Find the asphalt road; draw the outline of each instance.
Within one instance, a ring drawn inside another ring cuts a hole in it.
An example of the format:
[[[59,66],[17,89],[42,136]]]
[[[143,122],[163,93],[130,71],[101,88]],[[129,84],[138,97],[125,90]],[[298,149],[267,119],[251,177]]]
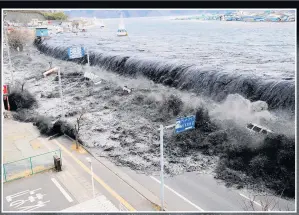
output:
[[[5,183],[3,186],[3,210],[6,211],[59,211],[63,209],[71,206],[77,203],[72,196],[56,178],[54,174],[50,172],[46,172],[33,175],[29,177]]]
[[[270,205],[275,206],[271,211],[295,211],[295,204],[294,200],[290,201],[278,197],[268,196],[256,196],[253,202],[249,201],[254,199],[253,193],[245,190],[239,190],[232,188],[228,188],[222,183],[209,174],[201,174],[194,172],[189,172],[179,176],[165,178],[164,181],[165,185],[164,190],[164,199],[167,211],[203,211],[207,212],[222,211],[263,211],[261,200],[264,203],[272,201]],[[138,174],[128,168],[118,167],[136,181],[144,186],[160,199],[161,184],[160,184],[160,175],[150,176],[142,174]]]
[[[250,204],[250,199],[254,198],[251,194],[244,190],[238,190],[225,187],[223,183],[220,183],[209,174],[199,174],[195,172],[191,172],[173,177],[165,178],[165,186],[164,190],[165,194],[165,203],[167,211],[206,211],[210,212],[219,211],[262,211],[261,200],[264,202],[265,197],[256,197],[256,198],[251,207]],[[137,173],[127,168],[116,166],[104,158],[98,158],[99,162],[93,161],[94,168],[94,172],[101,177],[109,184],[113,184],[117,192],[131,203],[139,211],[150,211],[150,207],[146,207],[145,200],[128,187],[136,187],[136,183],[137,183],[145,188],[153,194],[160,200],[160,192],[161,188],[159,176],[151,176]],[[275,198],[278,202],[273,211],[286,210],[286,207],[293,211],[295,208],[294,201],[288,201],[279,198]],[[66,146],[70,145],[71,141],[65,138],[58,138],[59,142]],[[86,159],[86,154],[78,154],[75,156],[87,165]],[[129,181],[124,176],[119,174],[120,172],[124,173],[134,181],[129,185],[123,183]],[[112,174],[116,172],[120,180]],[[109,171],[105,166],[109,165]],[[113,203],[113,198],[110,199]]]
[[[182,194],[189,199],[192,199],[194,203],[202,207],[206,211],[258,211],[265,210],[263,206],[268,202],[270,206],[270,210],[274,211],[278,211],[295,210],[295,206],[294,202],[268,195],[269,196],[264,196],[260,195],[254,198],[253,206],[250,206],[250,201],[249,199],[253,200],[254,193],[244,190],[239,190],[232,188],[227,188],[221,183],[214,179],[212,175],[198,174],[194,172],[186,173],[182,175],[166,179],[165,182],[171,188],[178,191]]]
[[[156,210],[151,203],[130,186],[117,176],[110,170],[101,163],[96,160],[89,154],[86,151],[82,153],[75,152],[74,150],[70,150],[72,143],[68,138],[64,137],[60,137],[52,141],[54,144],[59,146],[62,150],[63,162],[63,173],[66,169],[70,169],[71,167],[75,167],[77,173],[72,175],[79,181],[82,181],[90,184],[91,180],[90,164],[86,158],[88,157],[91,159],[92,163],[94,178],[94,186],[97,191],[103,195],[110,201],[119,209],[122,211],[129,211],[133,209],[137,211],[154,211]],[[74,190],[74,188],[70,188],[69,190]],[[92,194],[92,189],[90,189],[90,193]],[[66,150],[69,150],[68,154]]]
[[[59,211],[92,198],[92,189],[90,183],[91,179],[89,169],[90,166],[86,158],[91,156],[87,152],[79,153],[71,150],[72,143],[69,139],[60,137],[49,145],[55,148],[58,146],[62,149],[63,171],[57,174],[47,173],[36,174],[30,177],[10,182],[4,184],[4,201],[3,205],[5,211]],[[173,177],[165,178],[165,209],[168,211],[202,211],[206,212],[227,211],[244,211],[253,208],[248,208],[250,195],[243,190],[230,189],[219,183],[210,175],[198,174],[194,172]],[[100,194],[106,196],[116,207],[120,208],[121,204],[125,205],[131,204],[122,208],[126,210],[132,206],[138,211],[151,211],[155,210],[152,204],[135,188],[139,186],[145,189],[157,198],[159,203],[160,197],[160,180],[159,176],[154,176],[139,174],[127,168],[116,166],[105,159],[100,158],[100,162],[91,157],[94,171],[94,179],[96,195]],[[277,210],[281,209],[283,210],[287,207],[294,211],[294,202],[290,202],[280,199]],[[255,211],[261,211],[260,198],[256,199],[253,205]],[[72,178],[75,183],[69,183]],[[29,193],[36,189],[36,193]],[[85,194],[87,193],[86,198],[81,194]],[[26,191],[20,196],[22,191]],[[82,188],[78,187],[82,184]]]
[[[263,209],[261,201],[264,203],[272,201],[271,206],[275,206],[271,211],[295,211],[295,205],[294,201],[289,201],[277,197],[269,196],[259,196],[255,198],[251,207],[250,200],[253,200],[253,194],[245,190],[239,190],[232,188],[228,188],[208,174],[199,174],[195,172],[190,172],[178,176],[166,178],[164,180],[164,198],[167,205],[167,210],[174,211],[203,211],[207,212],[222,211],[262,211]],[[126,168],[126,173],[140,183],[144,185],[152,192],[159,197],[161,188],[160,180],[160,176],[149,176],[141,174],[137,174]]]

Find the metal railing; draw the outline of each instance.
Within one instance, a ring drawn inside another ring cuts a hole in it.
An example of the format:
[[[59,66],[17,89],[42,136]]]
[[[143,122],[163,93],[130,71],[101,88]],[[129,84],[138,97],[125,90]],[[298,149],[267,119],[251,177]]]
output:
[[[48,170],[54,168],[54,160],[53,156],[55,155],[61,158],[61,150],[59,149],[53,151],[38,155],[11,162],[10,162],[3,164],[3,176],[4,182],[6,182],[14,180],[32,175],[36,173]]]

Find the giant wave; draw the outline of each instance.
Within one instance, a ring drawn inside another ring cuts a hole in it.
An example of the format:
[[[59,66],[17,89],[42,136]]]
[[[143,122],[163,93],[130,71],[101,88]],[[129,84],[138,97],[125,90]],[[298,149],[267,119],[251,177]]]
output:
[[[157,83],[176,88],[193,92],[203,96],[207,96],[217,101],[221,101],[225,99],[227,95],[236,93],[241,95],[252,101],[265,101],[269,105],[269,109],[276,110],[286,110],[293,115],[295,108],[295,82],[292,80],[262,80],[261,78],[250,75],[228,73],[221,71],[201,68],[194,65],[190,65],[167,62],[157,59],[150,59],[133,56],[127,56],[113,54],[90,52],[90,66],[99,66],[109,71],[115,72],[119,74],[134,77],[141,75]],[[40,52],[58,59],[64,60],[68,60],[67,49],[62,47],[57,47],[49,46],[47,43],[35,40],[35,45]],[[80,64],[87,64],[87,58],[76,59],[70,60]]]

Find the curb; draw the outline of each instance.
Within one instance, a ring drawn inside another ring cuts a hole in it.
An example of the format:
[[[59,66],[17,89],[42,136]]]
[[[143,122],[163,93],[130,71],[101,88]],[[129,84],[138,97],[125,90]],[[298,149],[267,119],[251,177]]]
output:
[[[131,187],[136,191],[142,196],[149,201],[160,211],[161,205],[160,199],[156,196],[150,191],[145,188],[138,182],[134,180],[129,176],[125,173],[119,170],[106,162],[105,163],[94,156],[86,147],[81,144],[82,147],[95,159],[112,172],[117,176],[123,181]],[[164,203],[164,211],[167,211],[167,205],[168,204]],[[75,140],[65,134],[64,135],[64,136],[73,141]]]

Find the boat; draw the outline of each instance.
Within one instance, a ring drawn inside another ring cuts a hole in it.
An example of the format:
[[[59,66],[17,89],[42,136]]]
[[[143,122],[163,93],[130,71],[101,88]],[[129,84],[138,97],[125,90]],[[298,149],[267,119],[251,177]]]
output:
[[[123,17],[121,13],[120,19],[119,28],[118,26],[117,36],[128,36],[128,34],[124,24]]]

